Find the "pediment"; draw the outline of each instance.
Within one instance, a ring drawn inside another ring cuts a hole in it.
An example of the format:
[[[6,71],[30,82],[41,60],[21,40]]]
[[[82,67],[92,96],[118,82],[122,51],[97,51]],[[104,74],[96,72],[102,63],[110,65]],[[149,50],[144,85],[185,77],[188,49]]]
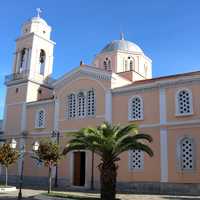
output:
[[[61,87],[66,84],[69,83],[74,80],[78,79],[82,77],[87,77],[92,79],[97,80],[111,81],[112,77],[112,74],[103,70],[94,67],[83,65],[85,66],[82,66],[78,67],[67,73],[58,79],[53,83],[53,86],[55,89]]]

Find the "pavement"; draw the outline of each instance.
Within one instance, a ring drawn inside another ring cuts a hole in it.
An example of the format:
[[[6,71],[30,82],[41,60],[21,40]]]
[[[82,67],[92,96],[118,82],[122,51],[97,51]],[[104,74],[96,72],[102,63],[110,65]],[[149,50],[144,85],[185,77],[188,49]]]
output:
[[[166,195],[145,195],[127,194],[119,194],[116,196],[122,200],[200,200],[200,196],[184,196]],[[47,192],[43,190],[38,190],[24,189],[23,191],[22,189],[23,199],[24,200],[63,200],[63,198],[47,197],[42,195],[42,193]],[[17,200],[18,189],[16,192],[12,192],[5,194],[0,193],[0,200]],[[99,197],[99,194],[95,193],[79,192],[64,192],[71,195],[82,195],[90,197]],[[67,200],[66,197],[65,200]]]

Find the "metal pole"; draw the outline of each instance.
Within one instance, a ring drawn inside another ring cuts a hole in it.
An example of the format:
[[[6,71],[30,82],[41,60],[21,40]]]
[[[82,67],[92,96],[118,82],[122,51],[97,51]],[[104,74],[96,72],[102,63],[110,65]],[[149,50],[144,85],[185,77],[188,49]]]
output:
[[[54,187],[58,187],[58,163],[56,163],[56,167],[55,178]],[[59,140],[60,134],[58,130],[56,133],[56,140],[58,146],[59,144]]]
[[[22,190],[23,178],[24,164],[24,154],[23,152],[22,161],[21,171],[20,178],[20,183],[19,187],[18,200],[21,200],[22,198]]]
[[[94,151],[92,151],[92,164],[91,168],[92,166],[91,177],[91,190],[94,190]]]

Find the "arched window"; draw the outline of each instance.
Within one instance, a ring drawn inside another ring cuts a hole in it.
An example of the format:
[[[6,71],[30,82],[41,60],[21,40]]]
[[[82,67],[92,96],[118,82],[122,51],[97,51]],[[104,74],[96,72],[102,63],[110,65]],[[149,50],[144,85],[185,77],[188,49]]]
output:
[[[133,62],[134,61],[130,60],[130,71],[133,71]]]
[[[44,128],[45,126],[45,112],[42,108],[41,110],[37,111],[36,116],[36,120],[35,127],[38,128]]]
[[[179,146],[180,150],[180,164],[181,170],[193,170],[194,168],[194,143],[193,139],[192,139],[188,137],[184,137],[184,138],[180,140]]]
[[[26,48],[23,48],[23,50],[21,52],[20,65],[19,72],[21,72],[25,69],[26,57]]]
[[[136,96],[132,97],[129,101],[129,112],[128,110],[129,116],[129,120],[142,120],[143,118],[143,103],[142,98],[138,96]]]
[[[70,94],[68,97],[68,118],[75,118],[76,116],[76,98],[75,94]]]
[[[129,69],[126,69],[131,71],[135,70],[135,61],[133,57],[128,57],[129,65]]]
[[[44,75],[45,66],[45,62],[46,56],[45,52],[42,48],[40,51],[39,64],[40,74],[43,75]]]
[[[96,105],[95,98],[95,94],[94,90],[91,90],[87,92],[87,116],[94,116],[95,115]]]
[[[179,91],[178,91],[176,95],[176,114],[179,115],[183,115],[192,114],[193,110],[192,101],[192,94],[188,89],[184,89]]]
[[[77,110],[78,117],[85,117],[86,113],[85,110],[86,105],[84,104],[86,104],[86,100],[85,96],[83,92],[79,92],[79,94],[77,96],[78,112]]]
[[[144,155],[143,151],[139,150],[130,150],[129,153],[129,170],[140,170],[144,168]]]
[[[107,58],[106,58],[103,63],[104,67],[105,70],[110,71],[112,70],[111,64],[111,60]]]

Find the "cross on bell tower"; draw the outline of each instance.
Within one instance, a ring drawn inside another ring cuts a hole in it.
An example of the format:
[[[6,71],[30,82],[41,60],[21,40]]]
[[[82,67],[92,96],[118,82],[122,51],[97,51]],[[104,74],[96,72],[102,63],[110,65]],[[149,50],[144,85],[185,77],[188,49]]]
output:
[[[42,11],[40,8],[36,8],[37,13],[37,17],[40,18],[40,13],[41,15]]]

